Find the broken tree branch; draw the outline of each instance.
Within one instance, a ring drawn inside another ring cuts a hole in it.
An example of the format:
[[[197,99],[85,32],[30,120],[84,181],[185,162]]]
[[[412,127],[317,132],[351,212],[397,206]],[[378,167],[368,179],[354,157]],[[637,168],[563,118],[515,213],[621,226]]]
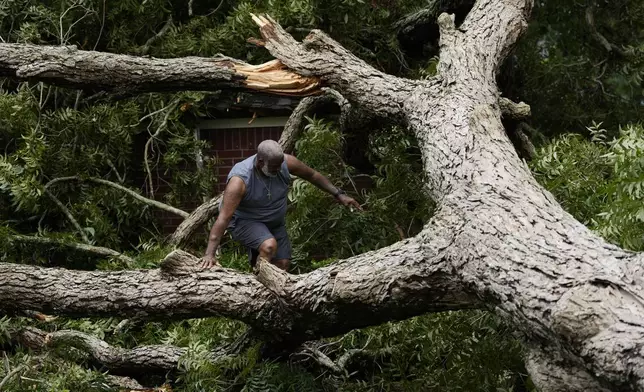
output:
[[[401,104],[417,86],[417,82],[388,75],[375,69],[357,57],[327,35],[319,30],[312,30],[302,43],[298,42],[280,26],[277,22],[267,15],[252,15],[253,19],[258,26],[266,47],[272,55],[279,59],[290,69],[302,75],[318,75],[323,84],[331,87],[339,92],[347,99],[363,109],[374,112],[377,116],[389,118],[401,118]]]
[[[311,114],[314,110],[322,105],[333,102],[337,104],[341,112],[341,128],[345,128],[351,106],[347,100],[334,90],[330,89],[323,89],[323,94],[318,96],[303,98],[288,119],[281,134],[279,142],[285,153],[290,153],[295,149],[295,144],[304,128],[306,117]]]
[[[17,333],[13,338],[25,346],[35,350],[56,347],[73,347],[89,355],[91,359],[117,374],[139,374],[143,372],[156,371],[166,372],[176,370],[180,357],[186,353],[186,349],[165,345],[159,345],[143,346],[132,349],[126,349],[115,347],[96,337],[82,332],[70,330],[64,330],[48,333],[33,327],[27,327]]]
[[[519,120],[525,119],[531,116],[531,109],[529,105],[523,102],[516,103],[505,97],[501,97],[499,100],[499,103],[503,116],[509,118]]]
[[[78,50],[75,46],[44,46],[0,43],[0,76],[15,78],[21,80],[37,80],[72,88],[83,89],[99,89],[124,94],[140,93],[150,91],[183,91],[187,90],[214,91],[225,89],[243,89],[258,90],[279,94],[305,96],[319,93],[319,80],[314,77],[301,76],[287,69],[277,60],[259,65],[252,65],[224,56],[211,58],[189,57],[173,59],[163,59]]]
[[[169,241],[170,244],[178,248],[184,248],[200,228],[216,215],[219,210],[219,206],[223,198],[223,193],[218,195],[197,207],[174,231]]]

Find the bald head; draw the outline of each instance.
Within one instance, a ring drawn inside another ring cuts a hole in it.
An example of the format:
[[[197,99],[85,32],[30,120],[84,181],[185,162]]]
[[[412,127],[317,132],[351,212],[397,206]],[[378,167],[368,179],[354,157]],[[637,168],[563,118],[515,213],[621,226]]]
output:
[[[265,162],[282,161],[284,157],[284,153],[280,144],[273,140],[264,140],[258,145],[257,150],[257,154],[258,158]]]
[[[267,176],[272,177],[277,175],[284,160],[284,153],[280,144],[273,140],[265,140],[260,143],[257,148],[257,167]]]

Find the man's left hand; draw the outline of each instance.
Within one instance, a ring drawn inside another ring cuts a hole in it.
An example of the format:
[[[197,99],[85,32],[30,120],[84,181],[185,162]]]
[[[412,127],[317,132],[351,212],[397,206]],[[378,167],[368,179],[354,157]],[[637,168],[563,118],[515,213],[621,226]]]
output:
[[[357,201],[350,197],[345,194],[342,194],[337,197],[338,201],[345,206],[349,207],[353,207],[361,211],[363,210],[359,203]]]

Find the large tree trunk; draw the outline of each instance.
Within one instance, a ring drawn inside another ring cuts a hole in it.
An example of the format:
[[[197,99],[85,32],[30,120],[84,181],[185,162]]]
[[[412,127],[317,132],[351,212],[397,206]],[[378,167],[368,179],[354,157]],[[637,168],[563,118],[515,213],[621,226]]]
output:
[[[352,329],[427,312],[470,307],[485,307],[511,320],[524,334],[528,350],[527,367],[543,391],[644,390],[644,257],[606,243],[564,211],[549,193],[539,186],[512,148],[501,123],[502,106],[495,79],[500,64],[526,26],[531,0],[479,0],[461,26],[455,27],[451,16],[443,14],[439,19],[441,53],[438,77],[425,81],[405,80],[376,71],[324,34],[315,30],[300,44],[268,17],[255,17],[269,51],[292,71],[336,89],[358,109],[404,123],[416,134],[422,151],[428,190],[439,206],[436,214],[418,236],[380,250],[351,258],[300,276],[289,275],[261,262],[256,277],[222,269],[205,272],[195,270],[196,257],[177,251],[167,257],[161,271],[79,272],[0,264],[0,310],[7,312],[29,309],[72,315],[142,315],[152,317],[198,317],[218,315],[241,319],[266,336],[299,341],[340,334]],[[73,289],[63,289],[64,282],[75,282]]]

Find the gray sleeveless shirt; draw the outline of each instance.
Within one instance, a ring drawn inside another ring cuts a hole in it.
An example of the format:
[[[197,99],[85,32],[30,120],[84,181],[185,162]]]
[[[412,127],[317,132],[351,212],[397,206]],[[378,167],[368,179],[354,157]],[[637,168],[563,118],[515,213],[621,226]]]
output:
[[[241,178],[244,182],[246,187],[245,193],[240,203],[233,216],[237,218],[257,221],[269,224],[279,224],[284,223],[286,213],[288,188],[290,181],[290,175],[287,166],[286,159],[282,164],[277,176],[275,177],[269,177],[263,176],[255,166],[256,158],[256,154],[234,165],[227,177],[227,182],[234,176]]]

